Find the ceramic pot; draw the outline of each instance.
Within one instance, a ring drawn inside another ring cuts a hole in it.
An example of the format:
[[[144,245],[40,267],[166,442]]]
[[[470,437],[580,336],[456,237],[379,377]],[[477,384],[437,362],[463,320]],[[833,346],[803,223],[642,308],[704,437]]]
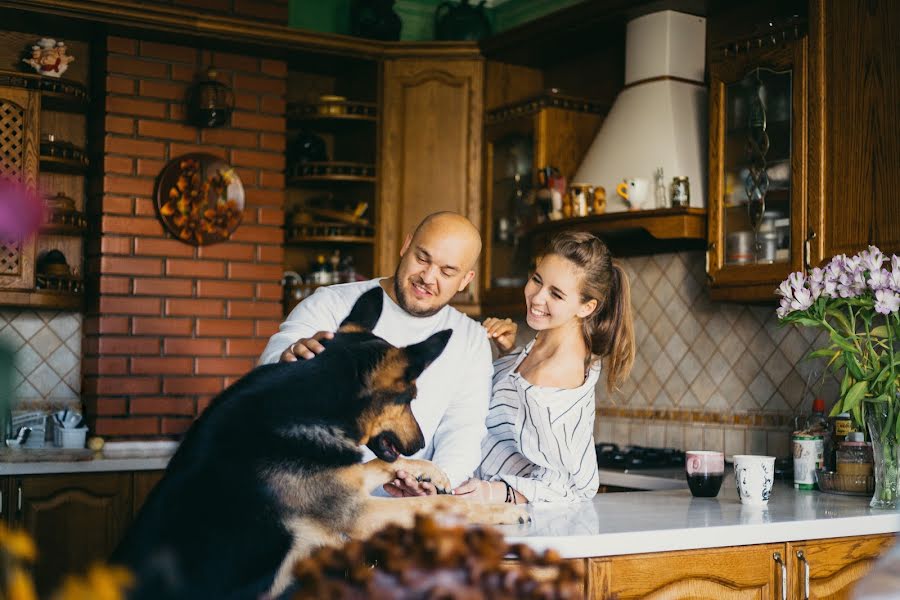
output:
[[[435,39],[440,40],[461,40],[476,41],[491,34],[491,25],[485,9],[485,0],[481,1],[477,6],[470,4],[468,0],[462,0],[458,3],[446,0],[437,6],[435,14]]]
[[[400,39],[402,20],[393,10],[394,0],[355,0],[351,7],[351,32],[354,36],[386,41],[396,41]]]

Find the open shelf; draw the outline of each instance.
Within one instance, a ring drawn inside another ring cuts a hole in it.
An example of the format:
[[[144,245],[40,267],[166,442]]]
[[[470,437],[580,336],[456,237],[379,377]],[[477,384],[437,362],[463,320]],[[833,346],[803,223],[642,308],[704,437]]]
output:
[[[15,306],[45,309],[70,310],[76,311],[81,310],[83,303],[83,295],[79,293],[74,293],[46,290],[0,290],[0,306]]]
[[[83,175],[87,172],[89,165],[87,157],[77,158],[65,158],[41,155],[40,158],[40,167],[43,172],[49,172],[66,174]]]
[[[82,236],[86,233],[87,227],[86,219],[83,213],[76,211],[55,213],[51,212],[48,216],[48,222],[42,225],[40,229],[42,233],[61,235],[78,236]]]
[[[316,244],[351,244],[374,245],[374,236],[368,236],[333,235],[335,236],[312,236],[288,238],[285,243],[291,246],[298,246]]]
[[[540,248],[550,236],[561,231],[574,229],[587,231],[604,240],[616,256],[624,256],[705,248],[707,241],[706,210],[689,207],[616,212],[545,222],[533,228],[527,233]]]
[[[36,74],[32,74],[0,70],[0,85],[11,87],[18,87],[31,90],[40,90],[43,109],[62,112],[81,113],[86,112],[90,100],[86,86],[70,79],[45,77]]]

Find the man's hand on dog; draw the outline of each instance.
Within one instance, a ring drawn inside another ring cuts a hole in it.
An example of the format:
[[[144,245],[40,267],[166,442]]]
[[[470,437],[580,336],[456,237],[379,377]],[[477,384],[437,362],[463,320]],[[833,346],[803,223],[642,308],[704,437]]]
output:
[[[329,340],[334,337],[334,333],[326,331],[319,331],[310,338],[304,338],[299,340],[290,346],[282,354],[280,358],[281,362],[293,362],[302,359],[306,360],[314,358],[318,354],[324,351],[325,347],[320,342],[322,339]]]

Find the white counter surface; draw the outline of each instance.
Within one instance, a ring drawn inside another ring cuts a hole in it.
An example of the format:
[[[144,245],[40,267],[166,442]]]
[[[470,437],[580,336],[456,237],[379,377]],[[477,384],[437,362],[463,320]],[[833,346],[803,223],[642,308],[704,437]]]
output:
[[[0,476],[73,473],[111,472],[118,471],[165,470],[171,456],[154,457],[118,458],[95,458],[91,460],[69,461],[4,462],[0,461]]]
[[[869,497],[844,496],[797,490],[782,482],[777,481],[767,509],[756,509],[741,505],[734,487],[733,475],[725,479],[718,498],[693,498],[688,490],[677,490],[599,494],[590,502],[566,505],[537,505],[530,508],[533,520],[530,524],[500,527],[509,543],[524,543],[539,551],[553,547],[565,558],[590,557],[782,542],[790,541],[900,532],[900,512],[869,509]]]

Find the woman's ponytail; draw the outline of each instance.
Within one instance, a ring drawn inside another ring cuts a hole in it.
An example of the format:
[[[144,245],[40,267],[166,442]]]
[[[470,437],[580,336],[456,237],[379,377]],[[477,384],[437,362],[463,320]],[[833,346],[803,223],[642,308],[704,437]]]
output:
[[[635,344],[630,292],[630,285],[627,274],[617,262],[613,261],[605,244],[593,235],[585,232],[568,231],[557,235],[550,242],[543,255],[556,255],[569,260],[582,270],[582,302],[597,300],[597,306],[592,314],[582,320],[582,332],[585,342],[594,356],[605,359],[606,385],[608,393],[618,389],[630,373],[635,358]]]

